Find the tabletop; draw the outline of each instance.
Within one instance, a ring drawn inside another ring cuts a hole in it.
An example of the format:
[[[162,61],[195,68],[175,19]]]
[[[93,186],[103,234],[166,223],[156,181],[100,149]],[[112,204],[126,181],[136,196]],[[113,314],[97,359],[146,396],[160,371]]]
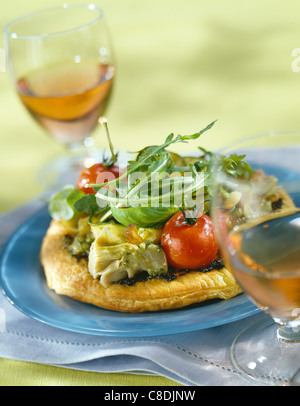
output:
[[[143,0],[111,1],[103,0],[98,4],[104,10],[113,41],[117,62],[117,78],[107,116],[114,145],[118,149],[128,151],[137,150],[150,143],[161,143],[169,133],[186,133],[195,132],[214,120],[218,120],[213,129],[202,137],[198,144],[208,149],[214,149],[240,138],[274,129],[279,130],[298,130],[299,124],[300,48],[299,1],[288,0],[283,3],[270,0],[218,0],[187,0],[183,3],[178,0]],[[0,195],[0,214],[15,209],[43,192],[43,186],[37,182],[39,170],[45,163],[65,153],[63,146],[54,143],[27,113],[18,98],[6,71],[3,36],[4,26],[11,20],[27,13],[61,4],[58,0],[46,0],[41,3],[37,0],[12,0],[1,6],[0,29],[0,170],[2,174],[2,185]],[[18,361],[1,358],[0,363],[0,385],[66,385],[133,386],[137,385],[154,386],[178,385],[177,382],[158,376],[143,375],[94,373]],[[97,128],[94,137],[99,147],[107,148],[103,130]],[[84,2],[70,0],[68,4],[79,4]]]

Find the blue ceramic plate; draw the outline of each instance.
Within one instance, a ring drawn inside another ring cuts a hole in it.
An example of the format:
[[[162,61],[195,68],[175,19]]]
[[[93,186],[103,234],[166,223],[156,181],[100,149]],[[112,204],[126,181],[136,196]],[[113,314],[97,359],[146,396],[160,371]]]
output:
[[[62,329],[79,333],[103,336],[134,337],[141,337],[163,335],[189,332],[208,328],[232,322],[249,316],[261,311],[242,294],[229,300],[208,301],[200,304],[180,309],[138,314],[121,313],[103,309],[62,296],[57,295],[47,287],[43,270],[40,261],[40,253],[41,243],[51,220],[48,213],[47,209],[43,209],[25,222],[13,235],[3,250],[0,265],[0,285],[5,295],[12,304],[27,315],[43,323]],[[277,176],[279,180],[298,181],[299,177],[296,173],[285,169],[264,165],[265,172]],[[296,191],[292,196],[296,204],[300,207],[300,192]]]
[[[244,293],[227,301],[221,300],[211,301],[178,310],[171,310],[138,314],[121,313],[100,308],[71,299],[67,297],[58,295],[48,288],[40,261],[40,253],[41,243],[51,220],[47,211],[43,209],[27,220],[13,235],[6,245],[2,253],[0,273],[0,284],[4,293],[12,304],[27,315],[43,323],[62,329],[74,332],[102,336],[141,337],[163,335],[188,332],[216,326],[232,322],[252,315],[259,311],[257,307],[249,301]]]

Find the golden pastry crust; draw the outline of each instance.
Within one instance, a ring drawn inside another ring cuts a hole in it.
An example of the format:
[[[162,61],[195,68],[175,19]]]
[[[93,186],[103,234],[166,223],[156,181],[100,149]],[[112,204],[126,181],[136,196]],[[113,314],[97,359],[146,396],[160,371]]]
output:
[[[65,242],[66,231],[59,222],[53,220],[42,243],[41,260],[45,273],[48,287],[61,295],[65,295],[74,299],[104,308],[121,312],[131,312],[136,313],[140,312],[179,308],[192,304],[215,298],[228,299],[242,292],[231,273],[225,268],[204,273],[195,271],[179,276],[171,282],[160,279],[151,279],[144,282],[137,282],[131,286],[126,286],[118,284],[114,284],[105,289],[98,280],[94,279],[88,271],[88,259],[84,258],[79,260],[68,252]]]

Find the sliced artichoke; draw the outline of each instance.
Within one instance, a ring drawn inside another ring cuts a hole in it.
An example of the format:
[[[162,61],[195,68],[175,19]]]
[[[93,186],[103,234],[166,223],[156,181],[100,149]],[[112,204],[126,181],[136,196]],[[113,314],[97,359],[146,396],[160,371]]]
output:
[[[91,229],[96,240],[99,237],[104,238],[103,236],[105,235],[106,240],[110,245],[110,242],[115,245],[118,241],[121,242],[128,242],[125,234],[128,234],[128,230],[131,229],[131,225],[127,227],[120,224],[114,223],[104,223],[97,225],[92,225]],[[157,228],[138,228],[137,231],[140,237],[142,238],[143,242],[158,244],[160,243],[161,236],[162,230],[161,228],[155,229]]]
[[[160,230],[152,229],[138,229],[139,237],[137,245],[127,241],[128,235],[128,231],[126,227],[113,224],[103,224],[96,229],[92,226],[92,230],[96,238],[91,246],[88,261],[90,274],[95,278],[100,277],[100,283],[105,287],[109,286],[113,283],[125,278],[131,278],[141,271],[147,271],[151,277],[161,273],[167,273],[168,267],[166,257],[161,247],[154,242],[160,241]]]

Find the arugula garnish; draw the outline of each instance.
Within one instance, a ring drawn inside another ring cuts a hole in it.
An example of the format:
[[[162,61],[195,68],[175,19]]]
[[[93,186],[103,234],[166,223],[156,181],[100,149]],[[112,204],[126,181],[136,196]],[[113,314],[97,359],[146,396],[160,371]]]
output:
[[[86,195],[82,192],[69,185],[53,196],[49,203],[49,211],[54,219],[70,220],[79,212],[88,214],[90,223],[98,224],[106,220],[111,216],[124,225],[132,222],[141,223],[143,227],[161,222],[181,207],[192,208],[185,206],[185,200],[180,207],[175,203],[177,194],[183,193],[178,186],[183,178],[189,182],[186,190],[195,197],[199,190],[203,190],[203,211],[205,206],[205,212],[209,213],[209,202],[212,192],[213,166],[215,158],[222,159],[222,169],[228,174],[236,178],[240,177],[250,179],[252,172],[251,166],[245,160],[245,155],[232,154],[228,157],[217,155],[201,147],[198,148],[201,153],[200,157],[189,159],[179,156],[175,164],[174,155],[166,149],[176,143],[186,143],[191,140],[196,140],[205,132],[212,128],[216,120],[197,133],[189,135],[168,135],[163,144],[145,147],[137,153],[136,160],[129,161],[127,170],[118,178],[106,183],[89,185],[98,191],[96,195],[92,194]],[[164,179],[165,173],[170,174],[170,189],[165,193],[162,187],[160,181]],[[145,176],[136,179],[136,173],[141,173]],[[128,203],[137,202],[136,206]],[[170,194],[173,199],[170,203]],[[127,178],[127,182],[121,181]],[[202,177],[197,176],[200,172]]]
[[[245,154],[243,155],[239,155],[233,154],[228,157],[227,159],[224,155],[224,157],[222,157],[222,168],[224,172],[236,178],[239,178],[250,179],[250,178],[252,174],[252,169],[250,165],[245,161],[244,160],[246,156]]]
[[[175,137],[174,133],[169,134],[162,145],[156,146],[149,146],[140,151],[135,161],[130,161],[127,171],[118,178],[106,183],[100,184],[92,184],[91,187],[100,189],[104,186],[110,190],[117,189],[119,192],[120,181],[125,178],[129,178],[130,185],[130,175],[139,171],[145,175],[141,180],[137,180],[128,188],[123,196],[112,196],[107,193],[103,194],[97,193],[97,197],[107,201],[109,205],[117,209],[128,204],[128,201],[133,199],[139,202],[139,206],[149,207],[149,196],[143,192],[148,189],[151,190],[151,175],[154,173],[172,173],[174,165],[170,152],[165,149],[177,143],[185,143],[191,140],[197,139],[205,132],[212,128],[216,121],[215,120],[203,129],[196,133],[189,135],[178,135]],[[165,195],[161,195],[156,199],[155,204],[164,205],[164,196],[169,202],[170,192]],[[196,181],[191,183],[190,189],[195,191],[204,185],[196,178]],[[107,210],[100,221],[104,221],[112,215],[112,210]],[[198,170],[191,164],[189,167],[190,171],[195,174]],[[153,198],[150,203],[153,204]]]
[[[242,155],[232,154],[228,157],[221,155],[215,154],[211,154],[208,166],[209,177],[208,175],[206,186],[209,197],[211,197],[213,192],[212,187],[215,174],[216,161],[218,161],[218,168],[221,168],[223,172],[232,177],[236,179],[239,178],[247,180],[251,179],[252,173],[252,169],[249,163],[244,160],[246,156],[245,154]]]
[[[113,180],[107,183],[99,184],[93,184],[89,186],[94,187],[99,187],[108,186],[112,190],[116,187],[119,181],[127,177],[132,173],[140,170],[145,173],[149,177],[153,171],[165,171],[170,170],[169,164],[173,165],[170,161],[170,153],[166,150],[170,145],[178,143],[185,143],[190,140],[194,140],[198,138],[205,132],[209,130],[214,125],[217,120],[215,120],[203,129],[198,132],[191,135],[183,135],[185,136],[177,135],[175,138],[174,133],[169,134],[165,141],[162,145],[156,146],[150,146],[146,148],[139,152],[137,159],[134,161],[129,161],[130,166],[125,173],[121,175],[118,179]]]

